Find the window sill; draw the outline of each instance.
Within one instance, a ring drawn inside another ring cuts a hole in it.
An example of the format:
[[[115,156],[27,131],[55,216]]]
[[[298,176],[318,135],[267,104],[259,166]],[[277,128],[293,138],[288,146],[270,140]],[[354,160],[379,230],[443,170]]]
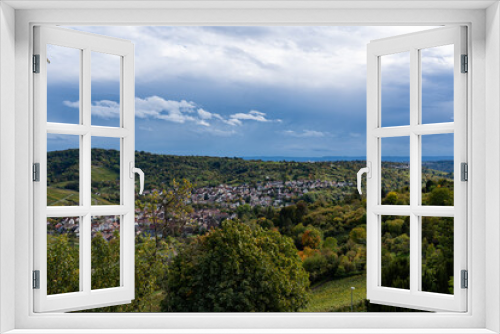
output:
[[[145,329],[141,330],[137,329],[123,330],[118,329],[114,330],[86,330],[74,329],[70,330],[66,329],[48,330],[50,329],[41,330],[36,329],[10,330],[4,334],[95,334],[234,334],[286,334],[341,334],[376,334],[380,333],[389,334],[421,334],[446,334],[450,333],[457,334],[486,334],[495,332],[485,329],[476,329],[308,329],[216,329]]]

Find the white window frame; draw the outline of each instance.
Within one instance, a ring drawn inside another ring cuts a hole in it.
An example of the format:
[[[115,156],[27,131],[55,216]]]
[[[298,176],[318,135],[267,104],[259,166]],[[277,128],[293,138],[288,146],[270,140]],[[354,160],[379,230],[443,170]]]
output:
[[[371,41],[367,48],[367,163],[371,168],[371,177],[367,179],[367,298],[374,303],[434,311],[450,311],[463,312],[467,310],[467,290],[461,287],[461,270],[467,270],[466,230],[467,226],[467,182],[461,180],[461,163],[467,163],[467,133],[466,129],[467,85],[467,73],[461,73],[461,55],[467,55],[466,26],[450,26]],[[423,216],[428,217],[453,217],[454,230],[454,294],[433,293],[422,291],[422,236],[421,229]],[[452,44],[454,65],[453,69],[454,121],[445,123],[422,124],[422,85],[421,50]],[[422,206],[422,168],[421,164],[422,152],[422,136],[431,134],[453,134],[454,141],[454,206]],[[399,289],[382,286],[382,264],[381,260],[382,240],[381,219],[383,215],[396,216],[408,216],[410,221],[410,248],[409,289]],[[409,125],[382,127],[382,75],[381,67],[383,56],[408,52],[410,60],[409,65]],[[383,138],[404,137],[409,139],[410,175],[410,205],[382,205],[381,191],[382,171],[382,146]]]
[[[15,333],[35,333],[45,328],[68,333],[81,329],[94,333],[125,330],[129,333],[142,331],[138,327],[146,329],[165,329],[161,332],[181,332],[180,328],[194,329],[183,333],[212,329],[212,332],[248,332],[248,328],[253,328],[252,332],[334,333],[350,328],[349,333],[394,332],[414,332],[417,327],[421,333],[442,332],[492,333],[500,331],[499,258],[500,230],[497,223],[500,217],[500,175],[498,168],[500,161],[499,111],[500,70],[499,65],[500,43],[500,13],[497,2],[449,1],[435,1],[431,2],[401,1],[396,4],[382,1],[352,2],[335,1],[318,3],[312,1],[223,4],[213,1],[188,5],[173,2],[153,3],[122,2],[122,6],[134,6],[144,10],[128,9],[101,10],[105,7],[121,6],[111,2],[37,2],[8,1],[0,4],[0,64],[2,72],[0,91],[2,98],[0,106],[0,178],[3,183],[0,192],[0,214],[2,218],[0,229],[0,291],[2,298],[0,305],[1,331],[16,329]],[[33,24],[86,25],[271,25],[400,25],[410,25],[464,24],[469,27],[469,50],[471,74],[468,79],[469,93],[468,132],[472,134],[467,148],[470,159],[469,208],[468,252],[469,284],[468,294],[469,306],[467,313],[403,314],[114,314],[34,314],[31,281],[32,260],[30,255],[32,242],[32,205],[31,159],[32,153],[32,77],[29,73]],[[14,11],[9,5],[26,8],[31,9]],[[15,189],[15,202],[8,198]],[[12,138],[15,134],[15,147],[11,148]],[[9,173],[15,171],[15,181]],[[14,218],[15,224],[10,224],[9,218]],[[151,9],[146,6],[167,7]],[[12,203],[15,210],[8,209]],[[15,100],[8,93],[15,94]]]
[[[46,60],[39,63],[39,73],[33,74],[34,94],[34,162],[39,164],[39,181],[33,184],[34,218],[34,269],[39,271],[39,289],[34,289],[34,312],[70,311],[130,303],[135,293],[134,279],[135,229],[134,223],[135,211],[134,175],[135,147],[135,109],[134,46],[130,41],[50,26],[35,26],[34,31],[34,54],[38,54],[41,60],[47,59],[47,45],[55,45],[80,51],[80,68],[79,83],[80,93],[79,124],[73,124],[47,122],[47,78],[48,66]],[[80,217],[79,291],[61,294],[47,295],[47,226],[46,222],[48,217]],[[75,135],[79,137],[79,206],[47,206],[47,134]],[[91,290],[91,226],[92,216],[111,216],[120,216],[120,286],[105,289]],[[119,58],[120,92],[120,122],[118,127],[96,126],[91,124],[91,76],[92,54],[96,52],[115,56]],[[120,203],[116,205],[91,205],[91,140],[97,137],[117,138],[120,142]]]

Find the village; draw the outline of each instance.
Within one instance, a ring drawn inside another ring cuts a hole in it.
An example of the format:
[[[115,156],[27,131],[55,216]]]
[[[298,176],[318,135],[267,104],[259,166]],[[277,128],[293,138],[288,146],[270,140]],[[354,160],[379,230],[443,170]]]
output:
[[[189,214],[188,221],[183,225],[182,234],[188,236],[196,232],[205,231],[218,226],[223,220],[236,218],[238,207],[245,205],[252,207],[256,206],[281,208],[291,204],[297,199],[313,191],[339,188],[340,194],[347,194],[354,185],[354,182],[311,180],[302,181],[276,181],[258,182],[254,184],[244,184],[233,186],[224,184],[214,187],[202,187],[193,189],[191,196],[187,203],[193,207],[193,211]],[[115,232],[119,231],[120,223],[119,216],[92,216],[91,221],[91,235],[93,239],[98,233],[109,242],[115,237]],[[77,238],[80,232],[78,216],[71,218],[48,218],[47,225],[49,234],[72,234]],[[148,215],[136,208],[135,225],[136,235],[148,236],[154,236],[155,230]],[[158,219],[164,219],[164,212],[157,212]],[[152,192],[147,190],[146,195]]]

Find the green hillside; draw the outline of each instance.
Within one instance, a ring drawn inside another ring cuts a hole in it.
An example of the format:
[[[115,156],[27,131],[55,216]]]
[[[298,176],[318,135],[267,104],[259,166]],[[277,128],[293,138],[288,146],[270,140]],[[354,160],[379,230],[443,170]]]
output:
[[[351,287],[355,288],[353,295],[353,303],[358,304],[366,298],[366,275],[356,275],[354,276],[337,279],[325,282],[321,282],[311,287],[311,297],[309,306],[301,311],[306,312],[331,312],[351,305]]]
[[[255,184],[259,182],[274,181],[313,180],[345,182],[350,183],[351,192],[355,190],[356,174],[359,169],[365,166],[365,162],[361,161],[315,162],[278,162],[254,160],[250,161],[239,158],[161,155],[144,152],[136,152],[136,166],[142,169],[146,175],[145,182],[145,190],[170,188],[175,180],[185,179],[191,182],[195,188],[199,187],[216,186],[220,184],[237,185],[246,184]],[[76,205],[78,201],[79,179],[79,150],[65,150],[48,152],[48,205]],[[119,190],[120,152],[115,150],[91,149],[92,163],[92,195],[94,204],[119,204]],[[383,198],[387,193],[409,186],[409,170],[405,164],[383,162],[382,169]],[[423,173],[423,184],[430,180],[449,179],[453,177],[454,173],[424,168]],[[407,199],[403,198],[400,200],[406,204]],[[334,200],[340,200],[337,196]]]

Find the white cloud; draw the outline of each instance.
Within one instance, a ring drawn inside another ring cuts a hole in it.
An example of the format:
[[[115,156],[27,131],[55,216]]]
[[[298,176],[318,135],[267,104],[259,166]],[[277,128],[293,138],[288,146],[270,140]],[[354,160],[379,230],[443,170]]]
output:
[[[120,106],[118,102],[107,100],[103,100],[99,101],[94,101],[91,106],[91,114],[105,119],[119,118],[120,114]],[[65,106],[78,109],[81,106],[79,101],[70,102],[72,101],[62,101]]]
[[[190,102],[183,100],[179,101],[167,100],[157,96],[151,96],[144,99],[136,97],[135,103],[136,109],[136,117],[141,118],[154,118],[161,119],[177,123],[184,123],[187,121],[195,121],[195,117],[186,114],[193,114],[197,106],[194,102]]]
[[[63,104],[68,107],[74,108],[78,108],[80,107],[79,105],[79,101],[72,102],[68,101],[64,101]]]
[[[284,134],[294,137],[301,138],[317,138],[329,136],[332,134],[329,134],[331,133],[312,130],[303,130],[302,132],[298,132],[291,130],[288,130],[284,131]]]
[[[251,120],[259,122],[280,122],[282,121],[278,119],[272,120],[266,118],[266,113],[261,112],[254,110],[249,111],[251,112],[245,113],[238,113],[230,115],[230,119],[225,123],[232,125],[240,125],[242,124],[241,120]]]
[[[201,108],[200,107],[197,111],[200,118],[206,120],[213,119],[213,118],[221,120],[223,119],[220,115],[216,113],[212,113],[205,110]]]
[[[92,114],[105,119],[115,118],[119,118],[120,114],[120,106],[118,102],[106,100],[101,100],[103,101],[96,101],[92,104],[91,109]]]
[[[243,124],[243,121],[274,122],[282,122],[279,119],[273,120],[266,118],[266,114],[260,111],[252,110],[247,113],[239,113],[233,114],[226,118],[217,113],[213,113],[198,107],[195,102],[183,100],[179,101],[171,100],[166,100],[158,96],[151,96],[143,99],[138,97],[135,100],[135,117],[143,119],[157,119],[175,123],[183,124],[189,122],[205,127],[211,127],[214,123],[222,125],[239,126]],[[104,119],[119,118],[120,114],[120,106],[118,102],[107,100],[93,101],[91,109],[93,115]],[[64,101],[63,105],[73,108],[79,108],[79,101]],[[223,134],[233,134],[232,130],[223,129]],[[210,124],[208,120],[212,121]]]
[[[204,120],[199,120],[198,119],[197,124],[208,127],[210,126],[210,124]]]
[[[225,120],[225,123],[233,126],[238,126],[244,124],[238,119],[232,118],[234,119]]]

